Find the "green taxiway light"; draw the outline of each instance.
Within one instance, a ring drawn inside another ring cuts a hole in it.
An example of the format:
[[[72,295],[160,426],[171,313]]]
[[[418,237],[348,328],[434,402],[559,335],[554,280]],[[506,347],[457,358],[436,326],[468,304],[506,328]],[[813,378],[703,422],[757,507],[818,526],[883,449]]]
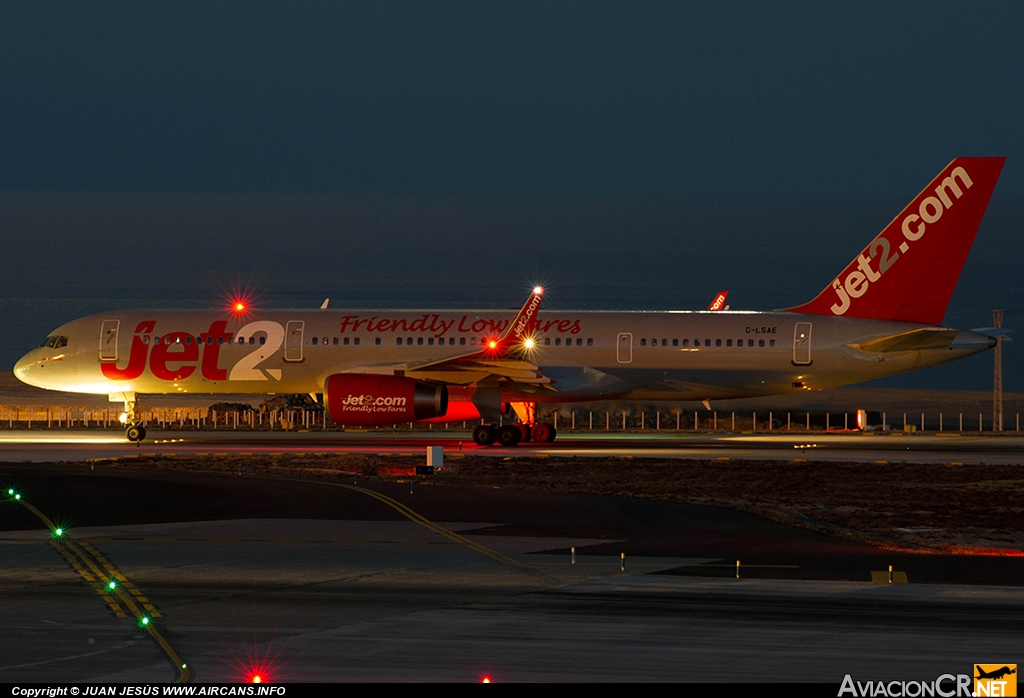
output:
[[[20,494],[16,494],[15,497],[15,499],[20,501],[21,496]]]
[[[150,620],[149,618],[144,616],[140,620],[140,625],[142,626],[146,626],[149,624]]]
[[[108,583],[108,588],[112,590],[116,587],[116,581],[111,579]]]
[[[54,536],[58,537],[62,536],[64,532],[62,528],[55,528],[53,532]]]
[[[8,494],[13,496],[14,495],[14,491],[13,488],[11,488],[8,490]]]

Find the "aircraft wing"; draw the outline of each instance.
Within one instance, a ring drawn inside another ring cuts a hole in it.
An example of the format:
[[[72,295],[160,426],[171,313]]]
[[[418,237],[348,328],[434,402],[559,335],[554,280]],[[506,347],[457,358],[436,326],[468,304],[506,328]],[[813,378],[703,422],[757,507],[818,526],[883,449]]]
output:
[[[389,366],[374,366],[370,372],[390,372],[400,370],[405,376],[425,380],[464,385],[480,381],[491,376],[508,379],[516,382],[547,386],[553,383],[531,359],[531,351],[534,341],[531,335],[541,303],[543,288],[536,287],[501,337],[485,338],[483,348],[466,353],[420,362]]]
[[[948,346],[958,334],[960,330],[937,327],[928,327],[871,339],[864,342],[846,345],[851,348],[868,353],[888,353],[940,348]]]

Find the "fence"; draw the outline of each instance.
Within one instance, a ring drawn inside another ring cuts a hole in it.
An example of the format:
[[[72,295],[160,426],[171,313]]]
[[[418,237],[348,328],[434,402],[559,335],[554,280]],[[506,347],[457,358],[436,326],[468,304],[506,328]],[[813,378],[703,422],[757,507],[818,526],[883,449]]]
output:
[[[750,412],[623,410],[597,412],[576,410],[538,411],[538,421],[549,421],[561,432],[807,432],[850,431],[857,427],[857,412],[802,412],[798,413]],[[182,431],[195,430],[345,430],[326,419],[324,411],[311,409],[239,410],[216,410],[201,408],[149,408],[136,411],[141,422],[147,428]],[[0,406],[0,428],[13,429],[124,429],[118,418],[121,410]],[[897,413],[873,412],[865,429],[872,431],[925,431],[939,433],[990,432],[994,430],[991,416],[983,413]],[[440,424],[409,424],[378,428],[382,430],[469,430],[477,421]],[[1012,420],[1004,420],[1004,432],[1020,431],[1020,413]],[[499,422],[516,421],[512,416],[504,415]]]

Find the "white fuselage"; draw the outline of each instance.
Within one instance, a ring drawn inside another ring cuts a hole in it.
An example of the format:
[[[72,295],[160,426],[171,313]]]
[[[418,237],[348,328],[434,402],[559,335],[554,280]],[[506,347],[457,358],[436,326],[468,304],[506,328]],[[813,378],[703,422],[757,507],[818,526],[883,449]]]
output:
[[[109,312],[76,320],[53,330],[52,340],[26,354],[15,366],[16,377],[29,384],[53,390],[108,394],[227,393],[321,393],[328,375],[343,373],[415,374],[415,365],[477,351],[488,338],[499,335],[514,317],[514,311],[421,311],[277,310],[238,314],[213,311],[152,311]],[[535,345],[527,358],[553,382],[545,386],[498,379],[488,384],[501,387],[504,401],[563,402],[610,399],[715,400],[796,392],[848,384],[949,362],[990,348],[995,340],[969,331],[960,331],[946,347],[873,353],[849,346],[927,326],[921,324],[781,312],[625,311],[541,311],[535,327]],[[455,402],[461,386],[472,393],[474,385],[451,385]],[[447,377],[424,374],[424,379],[452,383]]]

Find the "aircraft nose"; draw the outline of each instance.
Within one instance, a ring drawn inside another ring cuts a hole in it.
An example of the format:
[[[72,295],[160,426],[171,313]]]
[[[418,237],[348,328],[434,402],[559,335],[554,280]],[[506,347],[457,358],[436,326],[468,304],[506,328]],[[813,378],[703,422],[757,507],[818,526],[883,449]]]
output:
[[[46,387],[39,383],[39,366],[40,362],[37,350],[32,350],[16,362],[13,371],[14,375],[21,381],[29,385],[36,387]]]

